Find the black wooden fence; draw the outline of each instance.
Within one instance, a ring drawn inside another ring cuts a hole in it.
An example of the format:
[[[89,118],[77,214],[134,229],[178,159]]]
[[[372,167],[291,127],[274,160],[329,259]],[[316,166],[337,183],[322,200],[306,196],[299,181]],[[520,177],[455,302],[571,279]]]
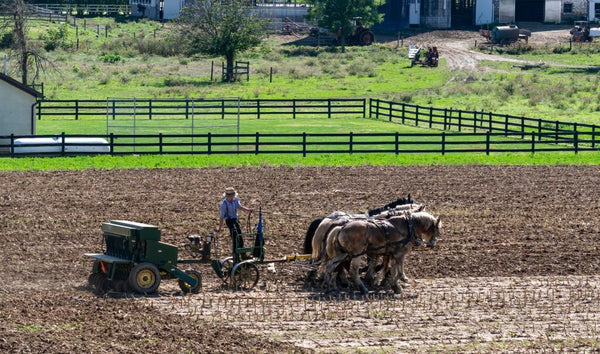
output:
[[[518,136],[523,140],[532,133],[536,133],[535,135],[539,141],[558,143],[562,142],[570,144],[575,140],[584,140],[594,149],[599,141],[598,134],[600,127],[596,125],[573,122],[565,122],[524,117],[489,112],[458,110],[415,105],[375,99],[369,99],[369,117],[377,119],[384,119],[388,121],[428,128],[440,129],[445,131],[450,130],[461,132],[465,131],[486,133],[485,132],[501,133],[505,135]]]
[[[135,114],[138,119],[170,118],[189,119],[193,116],[209,115],[224,118],[240,115],[258,119],[267,116],[289,117],[294,119],[303,116],[332,118],[344,116],[353,117],[366,117],[367,111],[367,99],[344,98],[338,99],[227,99],[189,99],[120,99],[98,100],[40,100],[35,107],[35,114],[38,120],[50,118],[72,119],[76,120],[86,118],[116,119],[120,116],[130,116]]]
[[[309,154],[360,153],[435,153],[439,154],[454,153],[472,153],[517,152],[570,151],[575,152],[597,150],[592,144],[599,139],[595,135],[593,139],[581,139],[577,133],[568,142],[564,138],[556,139],[553,134],[540,134],[536,132],[516,133],[497,133],[487,132],[449,133],[445,132],[431,133],[335,133],[262,134],[257,132],[253,134],[202,134],[186,135],[172,134],[132,135],[118,134],[100,135],[84,135],[36,136],[36,138],[49,138],[38,143],[25,145],[14,143],[20,138],[31,138],[31,136],[0,136],[0,151],[11,156],[42,155],[58,156],[62,155],[101,154],[121,155],[130,154],[264,154],[301,154],[305,157]],[[107,140],[103,143],[79,141],[69,142],[80,138],[101,138]]]
[[[118,134],[96,135],[63,135],[51,144],[29,144],[28,147],[52,147],[53,151],[42,153],[14,143],[18,139],[32,136],[0,136],[0,152],[14,156],[30,154],[71,155],[95,153],[102,154],[256,154],[274,153],[295,154],[338,153],[464,153],[473,152],[489,154],[495,152],[581,151],[598,150],[600,129],[596,125],[562,122],[483,112],[419,106],[376,99],[249,99],[116,99],[112,100],[40,100],[35,108],[38,119],[49,119],[53,117],[80,119],[84,118],[117,120],[121,116],[135,115],[140,119],[165,119],[172,118],[187,119],[201,115],[224,118],[235,115],[258,119],[271,115],[295,119],[302,117],[366,117],[422,127],[438,129],[443,131],[413,134],[393,133],[355,133],[325,134],[306,133],[292,134],[178,134],[132,135]],[[68,139],[82,137],[103,138],[107,143],[71,143]]]

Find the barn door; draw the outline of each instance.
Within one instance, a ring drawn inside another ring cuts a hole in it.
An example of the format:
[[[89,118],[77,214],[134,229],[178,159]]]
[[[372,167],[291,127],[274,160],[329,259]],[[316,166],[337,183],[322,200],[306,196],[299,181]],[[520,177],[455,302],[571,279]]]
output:
[[[472,26],[474,23],[474,0],[452,0],[452,15],[451,21],[452,27]]]
[[[409,0],[409,25],[419,25],[420,23],[420,1],[418,0]]]
[[[482,25],[491,24],[493,21],[493,4],[492,0],[477,0],[475,6],[475,18],[474,25]]]

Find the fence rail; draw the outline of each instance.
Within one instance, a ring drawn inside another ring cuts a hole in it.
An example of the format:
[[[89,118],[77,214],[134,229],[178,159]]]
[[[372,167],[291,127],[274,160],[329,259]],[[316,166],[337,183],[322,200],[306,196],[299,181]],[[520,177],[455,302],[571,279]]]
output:
[[[365,117],[367,110],[367,99],[237,99],[121,99],[99,100],[40,100],[36,106],[35,114],[38,120],[54,117],[78,119],[87,118],[118,119],[119,116],[130,116],[134,113],[138,119],[174,118],[189,119],[193,115],[215,115],[225,117],[238,115],[238,107],[240,116],[250,116],[257,119],[270,115],[276,115],[280,117],[289,117],[293,119],[304,116],[331,118],[337,116]]]
[[[222,134],[218,133],[198,134],[188,134],[128,135],[115,133],[103,135],[63,135],[59,155],[90,154],[84,149],[64,149],[74,144],[68,143],[68,138],[89,137],[103,137],[111,148],[101,153],[120,154],[235,154],[295,153],[304,155],[318,153],[438,153],[475,152],[488,154],[498,152],[583,151],[598,150],[600,130],[596,125],[538,119],[486,112],[420,106],[374,99],[254,99],[120,99],[98,100],[40,100],[34,108],[37,119],[95,119],[120,120],[133,116],[137,119],[187,119],[199,116],[220,119],[243,116],[255,119],[271,116],[295,118],[308,117],[312,118],[361,117],[442,130],[442,132],[429,132],[416,134],[390,133],[367,134],[363,133],[323,134],[306,133],[298,134]],[[15,143],[18,136],[0,136],[0,150],[4,155],[21,156]],[[33,136],[20,136],[28,139]]]
[[[520,135],[521,139],[525,139],[528,133],[536,132],[538,141],[571,142],[576,134],[580,139],[589,140],[590,147],[595,148],[598,143],[597,132],[600,131],[600,127],[596,125],[573,122],[567,122],[555,121],[479,111],[468,111],[415,105],[375,99],[369,99],[369,117],[377,119],[384,119],[391,122],[444,130],[454,130],[460,132],[467,131],[476,132],[497,132],[507,135]]]
[[[592,142],[598,140],[598,133],[594,134],[592,139],[583,139],[576,133],[572,140],[555,139],[553,134],[541,134],[536,132],[498,133],[489,132],[449,133],[334,133],[262,134],[257,132],[253,134],[169,134],[135,135],[127,134],[85,135],[35,136],[41,139],[40,143],[16,144],[19,138],[33,138],[34,136],[0,136],[0,149],[4,155],[17,156],[43,155],[62,156],[100,154],[120,155],[133,154],[199,154],[204,155],[219,154],[301,154],[305,157],[309,154],[362,153],[435,153],[444,155],[450,153],[473,153],[516,152],[569,151],[576,153],[581,151],[598,150],[592,146]],[[99,143],[97,138],[105,139],[105,143]],[[88,138],[92,142],[85,142],[80,138]],[[106,147],[102,151],[92,147]]]

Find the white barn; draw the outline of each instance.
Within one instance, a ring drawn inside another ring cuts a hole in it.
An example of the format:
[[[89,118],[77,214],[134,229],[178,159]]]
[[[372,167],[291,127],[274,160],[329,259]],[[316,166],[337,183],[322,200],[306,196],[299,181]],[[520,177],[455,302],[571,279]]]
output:
[[[12,134],[19,135],[36,135],[34,107],[38,99],[43,96],[40,92],[21,83],[7,75],[0,73],[0,95],[3,103],[0,107],[0,136],[8,136]],[[10,139],[0,139],[0,145],[6,145],[10,143]],[[8,152],[10,148],[4,147],[0,147],[0,152]]]

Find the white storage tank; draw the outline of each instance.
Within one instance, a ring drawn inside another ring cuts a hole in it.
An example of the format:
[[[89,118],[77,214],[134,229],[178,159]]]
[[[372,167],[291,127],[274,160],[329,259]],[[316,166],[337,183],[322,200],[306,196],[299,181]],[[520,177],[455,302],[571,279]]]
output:
[[[19,138],[14,140],[14,154],[29,154],[42,153],[46,154],[51,153],[61,153],[62,149],[62,137],[55,137],[51,138],[47,137],[41,138]],[[111,151],[108,143],[105,139],[99,138],[90,138],[83,137],[79,138],[65,138],[64,153],[107,153]]]

